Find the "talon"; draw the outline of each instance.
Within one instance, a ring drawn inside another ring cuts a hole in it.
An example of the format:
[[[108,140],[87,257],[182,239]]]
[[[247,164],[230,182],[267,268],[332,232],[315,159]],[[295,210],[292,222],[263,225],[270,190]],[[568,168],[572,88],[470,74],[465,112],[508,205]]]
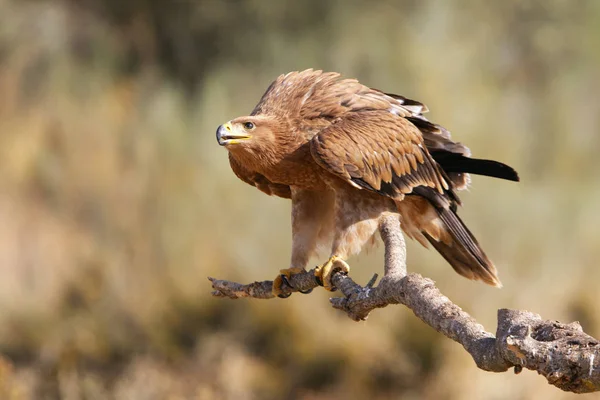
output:
[[[323,286],[323,282],[320,276],[316,274],[320,267],[321,266],[319,266],[315,268],[314,275],[316,281],[319,286]]]
[[[280,270],[280,274],[274,279],[272,289],[272,293],[276,296],[281,298],[285,298],[289,297],[292,293],[284,294],[282,288],[284,284],[288,286],[294,290],[294,287],[289,280],[293,275],[299,274],[305,272],[304,268],[300,267],[292,267],[292,268]]]
[[[339,271],[343,273],[348,273],[350,269],[347,263],[342,259],[339,256],[333,255],[327,262],[320,266],[316,268],[314,273],[316,278],[317,282],[321,285],[327,290],[331,291],[335,291],[336,289],[332,283],[331,278],[334,272]]]
[[[293,288],[293,286],[289,281],[287,276],[283,274],[281,274],[280,277],[283,283],[291,288]]]
[[[313,290],[313,288],[309,288],[311,289],[303,290],[299,290],[300,293],[305,294],[310,294]]]

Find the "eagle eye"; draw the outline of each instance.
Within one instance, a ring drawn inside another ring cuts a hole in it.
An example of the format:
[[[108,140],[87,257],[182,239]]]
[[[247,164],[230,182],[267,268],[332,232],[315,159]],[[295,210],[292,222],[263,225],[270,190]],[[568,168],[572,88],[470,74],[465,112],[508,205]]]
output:
[[[243,125],[246,130],[250,130],[254,129],[255,125],[251,122],[245,122]]]

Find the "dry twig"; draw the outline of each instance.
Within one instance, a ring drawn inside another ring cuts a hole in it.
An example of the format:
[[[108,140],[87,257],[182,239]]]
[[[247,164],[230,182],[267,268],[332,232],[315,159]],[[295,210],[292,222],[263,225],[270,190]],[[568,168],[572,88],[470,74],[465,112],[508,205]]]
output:
[[[413,311],[416,316],[439,332],[462,345],[472,357],[479,368],[487,371],[502,372],[512,367],[517,374],[524,368],[536,371],[547,379],[550,383],[563,390],[578,393],[600,391],[600,342],[583,332],[579,323],[564,324],[554,321],[543,320],[540,316],[526,311],[502,309],[498,310],[498,324],[495,336],[440,292],[431,280],[418,274],[406,274],[405,245],[397,217],[384,217],[379,231],[385,244],[385,275],[377,286],[373,288],[374,280],[364,287],[357,284],[348,276],[337,272],[331,280],[345,297],[331,299],[332,306],[345,312],[355,321],[365,320],[372,310],[392,304],[403,304]],[[236,299],[243,297],[266,299],[275,297],[271,294],[272,281],[255,282],[247,285],[211,278],[214,296]],[[311,269],[305,273],[292,276],[290,283],[293,287],[284,287],[284,294],[300,290],[306,291],[318,286]]]

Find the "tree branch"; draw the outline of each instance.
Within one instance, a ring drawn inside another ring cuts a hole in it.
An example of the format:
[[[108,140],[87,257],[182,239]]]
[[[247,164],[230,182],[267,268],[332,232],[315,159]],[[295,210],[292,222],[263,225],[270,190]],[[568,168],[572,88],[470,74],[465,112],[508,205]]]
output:
[[[543,320],[539,315],[524,311],[504,309],[498,310],[498,324],[495,336],[440,292],[431,280],[418,274],[406,274],[404,241],[397,217],[386,216],[380,222],[380,232],[386,248],[385,261],[385,275],[377,286],[373,287],[374,279],[364,287],[357,284],[348,276],[338,272],[333,275],[332,282],[343,293],[344,297],[330,299],[333,307],[343,311],[354,321],[365,320],[372,310],[392,304],[404,304],[421,320],[449,338],[461,344],[472,357],[478,367],[486,371],[503,372],[513,367],[516,374],[524,368],[536,371],[547,379],[550,383],[563,390],[578,393],[600,391],[600,344],[597,340],[583,332],[579,323],[564,324],[554,321]],[[272,281],[255,282],[247,285],[211,278],[214,296],[235,299],[243,297],[266,299],[275,297],[271,294]],[[318,286],[314,276],[314,269],[294,276],[289,279],[290,286],[282,287],[284,295],[299,290],[305,291]]]

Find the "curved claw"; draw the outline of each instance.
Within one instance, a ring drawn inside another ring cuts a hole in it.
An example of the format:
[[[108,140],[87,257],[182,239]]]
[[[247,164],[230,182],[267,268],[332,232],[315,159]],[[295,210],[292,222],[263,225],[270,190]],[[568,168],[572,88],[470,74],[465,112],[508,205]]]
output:
[[[299,290],[300,293],[304,294],[308,294],[312,292],[313,290],[313,288],[309,288],[311,289],[303,290]]]
[[[286,294],[282,293],[282,286],[285,285],[292,289],[295,289],[293,285],[291,284],[290,279],[292,275],[303,273],[305,272],[304,268],[298,267],[292,267],[292,268],[280,270],[280,274],[275,278],[273,282],[272,293],[278,297],[283,298],[289,297],[292,293]]]
[[[314,276],[316,281],[319,286],[324,286],[323,283],[323,279],[322,281],[321,276],[315,274]]]
[[[282,282],[286,285],[293,289],[294,287],[290,282],[287,276],[283,274],[281,274],[280,277]]]

